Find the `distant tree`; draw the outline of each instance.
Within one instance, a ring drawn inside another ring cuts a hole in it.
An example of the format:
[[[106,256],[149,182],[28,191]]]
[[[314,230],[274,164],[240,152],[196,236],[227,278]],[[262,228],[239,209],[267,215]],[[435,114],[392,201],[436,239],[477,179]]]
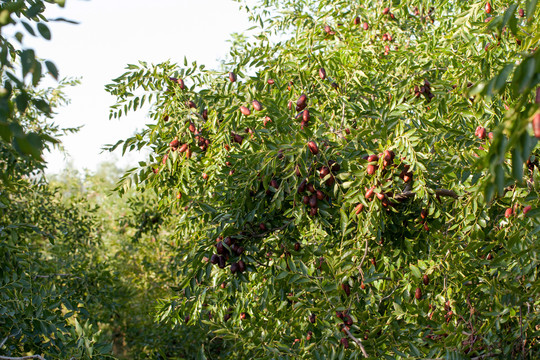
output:
[[[63,203],[57,191],[47,185],[42,176],[44,166],[42,152],[58,142],[57,137],[77,129],[61,129],[50,121],[55,109],[67,102],[62,88],[78,82],[71,80],[61,80],[57,87],[42,89],[39,85],[46,72],[57,80],[58,72],[53,62],[40,60],[33,50],[24,46],[24,33],[34,36],[39,35],[48,40],[51,36],[44,13],[46,7],[55,3],[63,6],[64,1],[19,0],[0,3],[0,75],[2,82],[0,89],[0,347],[0,359],[35,358],[39,359],[98,358],[110,351],[108,344],[101,341],[97,327],[85,308],[91,282],[98,288],[111,280],[96,261],[100,240],[95,231],[96,221],[88,207],[81,209],[77,202]]]

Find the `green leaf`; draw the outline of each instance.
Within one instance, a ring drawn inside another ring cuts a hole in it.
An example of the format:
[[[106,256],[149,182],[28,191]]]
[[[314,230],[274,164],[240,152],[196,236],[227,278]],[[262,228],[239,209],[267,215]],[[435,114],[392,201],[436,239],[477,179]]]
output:
[[[23,21],[21,21],[22,24],[27,31],[29,33],[34,36],[36,35],[33,29],[27,22]]]
[[[51,34],[49,28],[43,23],[38,23],[37,26],[37,28],[42,37],[46,39],[46,40],[50,40],[51,38]]]
[[[47,60],[45,63],[47,69],[50,74],[54,79],[58,80],[58,76],[59,74],[55,64],[52,62]]]
[[[344,209],[342,208],[340,208],[341,222],[341,233],[344,235],[348,224],[348,218],[346,213]]]
[[[537,5],[538,0],[528,0],[526,6],[526,12],[527,20],[530,21],[533,17],[535,13]]]
[[[420,271],[416,266],[411,264],[410,267],[412,274],[418,279],[422,278],[422,275]]]
[[[22,51],[21,56],[21,61],[23,78],[30,72],[33,67],[36,60],[35,59],[35,54],[33,50],[31,49],[27,49]]]
[[[506,83],[508,77],[514,67],[514,64],[509,64],[507,65],[506,65],[498,76],[494,86],[494,92],[498,92],[503,89]]]
[[[8,124],[4,122],[0,122],[0,136],[5,142],[9,142],[11,138],[12,134],[9,124]]]
[[[36,61],[34,65],[34,68],[32,74],[32,83],[34,87],[38,85],[41,79],[42,71],[42,67],[40,62]]]
[[[512,172],[513,176],[517,181],[521,182],[523,177],[523,159],[521,156],[521,148],[517,146],[512,149]]]

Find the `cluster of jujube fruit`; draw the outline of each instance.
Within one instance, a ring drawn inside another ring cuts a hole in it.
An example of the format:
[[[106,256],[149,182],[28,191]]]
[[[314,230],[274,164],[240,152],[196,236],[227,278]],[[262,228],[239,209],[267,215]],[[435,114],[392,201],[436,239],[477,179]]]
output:
[[[302,202],[310,207],[310,211],[309,212],[310,216],[315,216],[318,211],[318,202],[329,198],[321,189],[317,189],[315,184],[306,178],[302,180],[297,190],[298,195],[303,195]],[[318,173],[321,180],[328,186],[332,186],[335,181],[335,176],[340,169],[340,165],[336,162],[330,159],[327,166],[323,166],[318,169]],[[300,176],[300,172],[297,171],[297,175]]]
[[[235,256],[240,257],[245,251],[244,247],[239,244],[238,239],[229,236],[224,239],[220,236],[216,241],[215,248],[216,246],[216,253],[211,256],[210,261],[212,264],[217,265],[222,269],[226,267],[228,261],[231,256]],[[244,261],[240,259],[236,262],[232,262],[230,266],[230,270],[232,274],[238,273],[242,273],[246,271],[246,265]]]

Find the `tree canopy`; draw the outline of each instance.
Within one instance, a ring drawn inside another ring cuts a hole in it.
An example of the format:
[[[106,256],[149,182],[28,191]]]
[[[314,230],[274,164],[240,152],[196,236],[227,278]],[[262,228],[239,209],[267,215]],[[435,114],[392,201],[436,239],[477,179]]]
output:
[[[174,260],[177,268],[177,295],[163,303],[161,321],[206,327],[227,344],[219,355],[225,358],[533,358],[538,356],[538,239],[539,224],[537,139],[540,135],[539,102],[540,62],[537,2],[296,1],[267,0],[246,8],[257,29],[256,36],[233,47],[222,72],[193,63],[133,64],[106,88],[118,98],[110,116],[117,119],[151,100],[153,122],[137,135],[109,147],[128,150],[149,148],[152,152],[147,161],[126,173],[119,188],[155,192],[159,198],[159,212],[176,220]]]

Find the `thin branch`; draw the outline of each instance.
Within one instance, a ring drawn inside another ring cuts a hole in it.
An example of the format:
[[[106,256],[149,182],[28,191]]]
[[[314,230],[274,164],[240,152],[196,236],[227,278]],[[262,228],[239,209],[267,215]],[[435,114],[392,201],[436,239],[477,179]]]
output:
[[[379,303],[380,304],[382,304],[382,302],[391,297],[395,291],[399,288],[399,284],[398,286],[396,286],[390,294],[382,298],[381,299]]]
[[[501,354],[488,353],[488,354],[483,355],[476,357],[470,359],[472,360],[481,360],[486,358],[493,357],[500,355]]]
[[[454,191],[446,189],[436,189],[435,192],[436,195],[439,196],[451,197],[458,200],[459,196]],[[415,196],[416,194],[415,192],[409,191],[402,191],[404,192],[398,194],[394,196],[394,199],[400,201],[404,201]]]
[[[400,201],[404,201],[415,196],[416,194],[415,192],[409,191],[405,191],[403,192],[395,195],[394,198],[395,200]]]
[[[365,358],[368,358],[369,356],[366,351],[361,341],[361,340],[358,339],[354,337],[346,327],[343,328],[343,329],[346,333],[360,348]]]
[[[458,196],[454,191],[446,189],[435,189],[436,195],[441,196],[451,197],[455,199],[459,198],[458,197]]]
[[[363,263],[367,255],[368,249],[368,240],[366,236],[365,241],[365,250],[362,258],[359,265],[358,266],[359,271],[363,282],[364,278],[362,268]]]
[[[21,331],[19,328],[16,333],[11,335],[8,335],[0,344],[0,348],[2,348],[5,343],[10,337],[14,337],[18,335]]]
[[[38,278],[42,278],[59,277],[72,277],[76,279],[82,280],[82,278],[74,275],[72,274],[52,274],[48,275],[35,275],[34,279]]]
[[[18,360],[35,359],[46,360],[43,356],[39,355],[30,355],[32,356],[16,357],[0,356],[0,359],[3,360]]]

